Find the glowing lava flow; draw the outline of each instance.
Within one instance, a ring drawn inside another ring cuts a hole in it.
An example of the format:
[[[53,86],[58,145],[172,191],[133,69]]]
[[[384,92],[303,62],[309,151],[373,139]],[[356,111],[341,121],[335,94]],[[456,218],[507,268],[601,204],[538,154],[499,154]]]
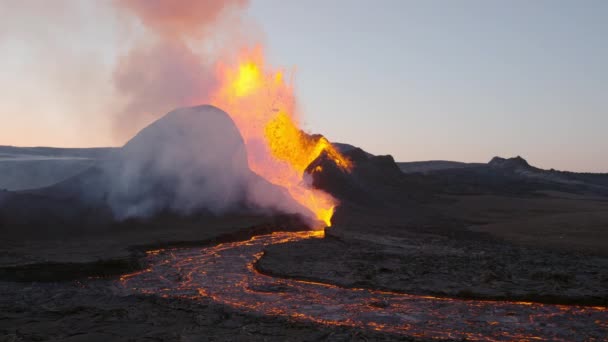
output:
[[[318,189],[313,189],[306,177],[305,170],[323,151],[340,167],[347,170],[351,167],[350,161],[340,154],[324,137],[308,135],[300,130],[297,115],[293,87],[285,81],[283,72],[265,69],[261,48],[243,54],[235,66],[218,65],[218,73],[219,85],[211,97],[211,103],[229,113],[242,135],[247,148],[249,164],[252,170],[272,183],[286,188],[294,199],[313,213],[315,219],[320,221],[318,228],[331,225],[331,218],[338,201],[330,195]]]
[[[198,298],[205,297],[245,311],[314,322],[322,324],[364,327],[380,331],[419,337],[476,340],[512,340],[521,341],[540,340],[561,341],[584,340],[604,340],[608,333],[608,309],[604,307],[593,307],[550,305],[522,302],[501,302],[439,298],[360,289],[351,289],[313,282],[275,278],[258,273],[254,267],[255,262],[261,257],[265,246],[323,235],[319,232],[277,233],[255,237],[243,242],[227,243],[205,248],[178,249],[149,252],[147,257],[150,267],[146,270],[121,277],[121,284],[127,293],[145,293],[167,297]]]

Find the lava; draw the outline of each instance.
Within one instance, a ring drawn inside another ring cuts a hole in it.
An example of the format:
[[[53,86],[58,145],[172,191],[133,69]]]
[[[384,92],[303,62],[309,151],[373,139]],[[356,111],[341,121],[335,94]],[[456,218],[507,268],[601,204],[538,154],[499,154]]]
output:
[[[439,338],[479,340],[581,340],[583,335],[588,340],[601,340],[608,336],[608,308],[596,307],[553,305],[523,302],[465,300],[414,295],[354,288],[344,288],[333,285],[292,279],[276,278],[256,272],[255,263],[262,255],[266,245],[322,237],[322,231],[313,232],[277,233],[255,237],[246,241],[220,244],[212,247],[153,251],[148,253],[147,260],[150,267],[142,271],[120,277],[120,282],[126,293],[144,293],[168,297],[197,298],[208,297],[218,302],[249,312],[315,322],[320,324],[364,327],[385,332],[427,338]]]
[[[219,64],[217,69],[219,84],[211,96],[210,103],[229,113],[242,135],[246,145],[249,163],[252,170],[272,183],[284,187],[296,201],[311,211],[317,221],[316,228],[331,226],[331,219],[334,209],[338,203],[330,194],[312,187],[310,180],[305,173],[305,168],[324,152],[342,169],[347,170],[351,169],[351,162],[339,153],[325,137],[306,134],[300,130],[293,85],[285,80],[284,72],[266,67],[261,47],[243,52],[234,65]]]

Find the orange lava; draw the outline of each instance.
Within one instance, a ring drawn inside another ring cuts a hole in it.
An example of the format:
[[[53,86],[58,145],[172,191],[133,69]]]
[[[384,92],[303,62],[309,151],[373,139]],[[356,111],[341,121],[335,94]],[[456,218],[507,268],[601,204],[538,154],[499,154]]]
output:
[[[219,84],[215,92],[211,96],[211,103],[229,113],[242,135],[247,148],[249,164],[252,170],[272,183],[284,187],[297,202],[310,210],[312,218],[317,221],[316,228],[331,226],[331,218],[338,201],[329,194],[312,187],[305,171],[312,162],[324,152],[342,169],[347,170],[351,169],[351,162],[339,153],[325,137],[308,135],[299,129],[293,85],[285,80],[284,71],[274,70],[266,66],[261,48],[252,50],[243,52],[234,65],[219,64],[217,68]]]

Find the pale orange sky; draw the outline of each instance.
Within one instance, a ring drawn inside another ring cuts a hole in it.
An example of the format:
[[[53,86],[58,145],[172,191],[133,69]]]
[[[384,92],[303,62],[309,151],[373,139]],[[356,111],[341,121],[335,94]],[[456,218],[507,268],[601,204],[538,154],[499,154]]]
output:
[[[297,67],[296,82],[306,130],[324,134],[332,140],[358,145],[376,154],[391,154],[400,161],[437,159],[484,162],[497,154],[505,157],[521,155],[540,167],[583,171],[608,172],[606,128],[608,124],[608,45],[604,42],[608,33],[608,1],[514,1],[506,3],[467,0],[454,3],[439,1],[410,2],[386,0],[381,7],[366,1],[255,1],[245,10],[244,19],[256,22],[270,62],[278,66]],[[123,94],[117,94],[110,80],[118,59],[141,34],[133,20],[126,20],[105,2],[63,1],[52,2],[26,1],[4,1],[0,22],[0,144],[67,146],[117,146],[125,142],[126,134],[116,132],[116,109],[124,104]],[[136,122],[139,126],[171,109],[169,104],[163,104],[147,119]],[[134,133],[139,127],[127,128]]]

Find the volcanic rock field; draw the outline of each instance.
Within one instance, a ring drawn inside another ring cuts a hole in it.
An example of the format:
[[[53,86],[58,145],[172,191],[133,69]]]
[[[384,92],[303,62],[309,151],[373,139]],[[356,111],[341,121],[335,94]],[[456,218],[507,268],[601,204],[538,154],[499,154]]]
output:
[[[249,170],[238,133],[218,111],[214,125],[190,114],[214,109],[197,107],[168,116],[146,129],[122,149],[60,149],[0,147],[0,231],[0,341],[215,340],[265,341],[269,340],[314,341],[424,340],[438,336],[425,333],[423,323],[412,323],[411,329],[389,329],[379,324],[334,324],[325,307],[312,317],[259,311],[196,290],[192,274],[162,275],[146,282],[156,291],[142,291],[140,283],[129,288],[121,280],[128,275],[144,275],[153,268],[185,260],[172,255],[200,249],[211,250],[274,232],[309,232],[310,221],[287,193]],[[354,165],[347,172],[323,152],[307,169],[313,186],[334,196],[340,203],[322,237],[287,239],[265,244],[247,270],[258,277],[271,277],[280,283],[242,290],[275,293],[278,300],[290,293],[279,281],[311,282],[353,291],[384,291],[393,295],[429,296],[438,300],[480,300],[499,303],[542,303],[555,308],[573,308],[578,314],[556,316],[540,338],[550,339],[603,340],[608,334],[608,175],[543,170],[530,165],[523,157],[493,159],[488,163],[469,164],[448,162],[396,163],[391,156],[375,156],[348,144],[333,144]],[[485,320],[487,336],[516,341],[520,322]],[[446,340],[480,339],[461,330],[456,316],[453,333],[439,336]],[[375,313],[386,311],[390,323],[390,299],[374,301]],[[164,136],[166,130],[181,130],[171,142]],[[202,132],[216,133],[203,142],[196,139]],[[204,157],[219,149],[221,153],[212,162]],[[178,284],[185,283],[192,292],[180,293]],[[271,194],[262,203],[259,194]],[[204,264],[196,275],[204,276]],[[220,146],[229,137],[229,145]]]

